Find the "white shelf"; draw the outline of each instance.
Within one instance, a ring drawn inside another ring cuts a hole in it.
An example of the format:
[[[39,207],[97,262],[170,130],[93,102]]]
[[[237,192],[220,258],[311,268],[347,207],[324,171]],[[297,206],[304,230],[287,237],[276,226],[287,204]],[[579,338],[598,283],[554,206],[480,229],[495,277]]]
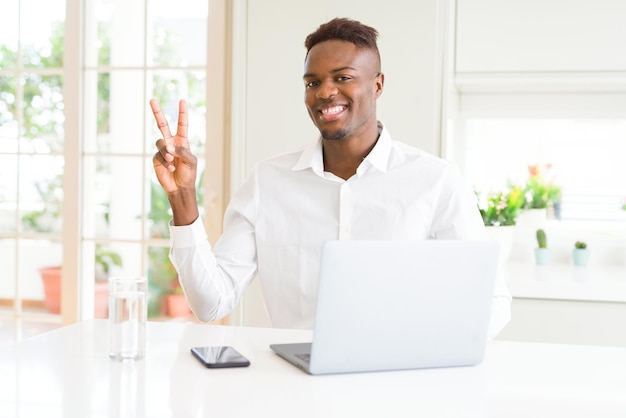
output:
[[[587,301],[612,302],[621,302],[626,303],[626,266],[620,265],[613,265],[581,267],[565,264],[554,264],[547,266],[538,266],[533,263],[521,263],[511,262],[504,265],[503,271],[513,298],[524,298]]]

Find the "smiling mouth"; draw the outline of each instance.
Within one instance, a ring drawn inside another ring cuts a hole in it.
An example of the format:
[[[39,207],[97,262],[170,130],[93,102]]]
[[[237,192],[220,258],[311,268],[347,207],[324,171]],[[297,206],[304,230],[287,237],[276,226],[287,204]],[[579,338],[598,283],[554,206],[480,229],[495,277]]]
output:
[[[320,110],[321,116],[321,117],[324,121],[328,121],[337,119],[347,108],[347,106],[343,105],[336,105],[338,106],[333,106],[324,108]]]

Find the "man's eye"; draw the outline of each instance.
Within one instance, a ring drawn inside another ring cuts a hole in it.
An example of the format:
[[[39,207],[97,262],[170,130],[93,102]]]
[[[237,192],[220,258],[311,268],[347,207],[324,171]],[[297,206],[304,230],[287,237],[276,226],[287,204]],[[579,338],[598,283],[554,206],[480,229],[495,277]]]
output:
[[[337,80],[343,82],[351,80],[351,77],[347,76],[341,76],[337,78]]]
[[[309,81],[305,83],[305,87],[308,88],[310,88],[315,87],[319,85],[319,82],[315,81]]]

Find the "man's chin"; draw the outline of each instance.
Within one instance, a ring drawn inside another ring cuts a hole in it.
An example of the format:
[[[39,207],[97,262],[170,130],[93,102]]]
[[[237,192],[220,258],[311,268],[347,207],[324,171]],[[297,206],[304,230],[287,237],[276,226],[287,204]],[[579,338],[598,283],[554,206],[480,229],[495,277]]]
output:
[[[336,141],[343,139],[346,135],[348,133],[344,130],[321,130],[320,128],[320,133],[323,139],[327,140]]]

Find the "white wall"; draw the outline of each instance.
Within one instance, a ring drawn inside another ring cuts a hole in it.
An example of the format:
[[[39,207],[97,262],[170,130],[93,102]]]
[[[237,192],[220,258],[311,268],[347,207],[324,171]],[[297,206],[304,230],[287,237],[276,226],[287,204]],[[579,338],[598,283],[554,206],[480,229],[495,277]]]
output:
[[[626,24],[626,1],[617,0],[457,0],[457,60],[456,67],[458,72],[573,72],[626,71]]]
[[[590,92],[607,92],[626,91],[626,17],[626,1],[620,0],[457,0],[455,62],[456,74],[455,83],[461,92]]]
[[[385,89],[379,101],[379,119],[385,123],[396,138],[436,153],[439,148],[438,128],[440,123],[439,110],[434,104],[438,103],[441,88],[440,71],[441,50],[437,40],[441,29],[439,10],[446,1],[421,0],[396,1],[394,7],[382,7],[377,0],[319,1],[310,7],[293,0],[248,1],[246,33],[247,49],[246,83],[247,87],[245,115],[234,115],[246,118],[247,136],[244,141],[247,168],[260,159],[288,151],[314,140],[318,134],[304,108],[303,67],[305,53],[304,38],[322,23],[334,17],[349,17],[374,27],[380,32],[379,45],[385,77]]]
[[[233,187],[237,187],[246,171],[257,161],[281,153],[286,152],[315,140],[318,134],[305,109],[302,77],[305,52],[304,39],[321,24],[335,17],[346,17],[358,20],[377,29],[380,33],[379,44],[385,81],[384,91],[378,103],[378,116],[386,125],[395,139],[414,145],[439,155],[440,145],[441,106],[440,102],[442,86],[441,68],[443,57],[444,12],[449,8],[450,0],[397,0],[385,5],[376,0],[346,0],[342,1],[322,0],[309,4],[291,0],[264,0],[239,3],[235,9],[235,63],[234,74],[235,105],[233,111],[235,134],[233,141],[234,181]],[[260,300],[258,283],[249,289],[243,323],[247,325],[268,325]]]

